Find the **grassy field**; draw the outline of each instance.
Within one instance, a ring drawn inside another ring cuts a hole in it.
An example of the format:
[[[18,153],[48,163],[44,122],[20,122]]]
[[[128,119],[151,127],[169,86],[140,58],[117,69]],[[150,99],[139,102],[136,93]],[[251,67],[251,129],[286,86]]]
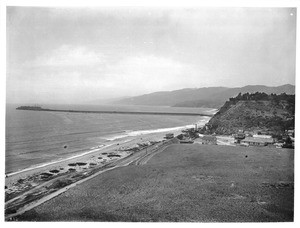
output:
[[[171,145],[164,151],[156,155],[144,165],[132,165],[106,172],[94,178],[75,187],[53,199],[21,215],[16,219],[26,221],[151,221],[220,222],[258,222],[281,221],[293,221],[294,193],[294,150],[250,147],[211,146],[198,144],[184,145]]]

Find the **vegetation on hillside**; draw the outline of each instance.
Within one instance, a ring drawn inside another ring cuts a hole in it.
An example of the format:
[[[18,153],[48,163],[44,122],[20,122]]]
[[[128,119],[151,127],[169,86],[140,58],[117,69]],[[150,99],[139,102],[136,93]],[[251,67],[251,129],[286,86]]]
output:
[[[271,134],[282,134],[285,130],[294,129],[295,107],[295,95],[288,95],[284,93],[279,95],[256,92],[251,94],[247,93],[243,94],[238,94],[238,96],[229,99],[206,125],[201,131],[202,133],[230,134],[236,133],[241,130],[246,131],[255,131],[259,130],[266,131]]]
[[[189,145],[177,144],[166,148],[163,152],[155,155],[145,165],[131,165],[106,172],[81,184],[58,196],[19,216],[17,221],[84,221],[143,222],[275,222],[293,221],[294,203],[294,151],[290,150],[258,147],[245,148],[241,147],[219,146],[193,144]]]

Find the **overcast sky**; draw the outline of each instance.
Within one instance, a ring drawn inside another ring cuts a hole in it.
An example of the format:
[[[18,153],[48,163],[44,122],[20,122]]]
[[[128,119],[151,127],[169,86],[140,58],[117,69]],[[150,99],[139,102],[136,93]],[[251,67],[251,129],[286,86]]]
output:
[[[217,86],[235,87],[258,84],[272,86],[295,83],[296,9],[292,8],[219,8],[173,9],[105,8],[51,8],[7,7],[7,102],[22,103],[72,103],[123,96],[133,96],[158,91]]]

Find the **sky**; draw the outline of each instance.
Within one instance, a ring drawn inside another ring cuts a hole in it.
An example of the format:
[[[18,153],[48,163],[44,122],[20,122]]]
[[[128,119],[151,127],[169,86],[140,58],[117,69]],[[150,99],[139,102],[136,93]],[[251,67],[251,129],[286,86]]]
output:
[[[166,91],[189,88],[212,87],[216,86],[237,87],[248,85],[258,85],[277,86],[285,84],[295,84],[296,34],[296,8],[290,8],[145,8],[123,7],[73,8],[7,7],[7,57],[6,98],[8,103],[82,103],[95,100],[138,95],[159,91]]]

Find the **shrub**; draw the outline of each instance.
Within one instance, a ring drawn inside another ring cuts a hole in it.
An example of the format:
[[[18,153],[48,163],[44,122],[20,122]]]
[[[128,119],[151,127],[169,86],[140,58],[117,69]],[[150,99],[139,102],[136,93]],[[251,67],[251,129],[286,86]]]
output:
[[[120,155],[116,154],[111,154],[106,157],[122,157]]]
[[[79,166],[83,166],[87,164],[88,163],[80,162],[75,163]]]
[[[76,166],[76,163],[69,163],[68,166]]]
[[[49,172],[54,173],[59,173],[60,171],[55,169],[54,170],[50,170]]]

